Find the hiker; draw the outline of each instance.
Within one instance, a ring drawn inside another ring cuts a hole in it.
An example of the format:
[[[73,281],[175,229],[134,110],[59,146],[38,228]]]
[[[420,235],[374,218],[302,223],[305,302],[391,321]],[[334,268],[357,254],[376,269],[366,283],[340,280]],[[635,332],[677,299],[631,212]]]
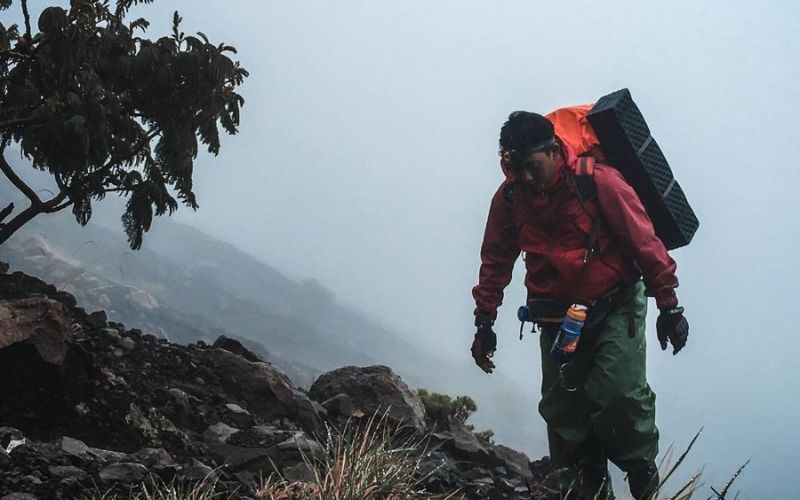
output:
[[[586,201],[577,181],[580,164],[585,171],[588,162],[555,134],[553,124],[543,115],[518,110],[510,115],[500,131],[501,165],[506,178],[492,199],[482,245],[479,283],[474,288],[476,331],[471,350],[477,366],[491,374],[495,366],[492,360],[497,340],[492,328],[516,259],[523,252],[530,319],[540,328],[542,397],[538,408],[547,425],[551,461],[555,467],[568,467],[576,473],[575,498],[613,498],[607,468],[608,459],[627,473],[630,490],[636,499],[650,498],[660,481],[654,460],[658,451],[658,431],[655,425],[655,396],[645,378],[645,327],[646,295],[654,297],[660,311],[656,332],[663,351],[670,343],[676,355],[687,343],[688,325],[678,304],[676,265],[655,230],[637,194],[615,168],[592,160],[594,200]],[[550,351],[568,307],[577,303],[590,308],[570,369],[574,386],[567,384],[561,365],[554,360]]]

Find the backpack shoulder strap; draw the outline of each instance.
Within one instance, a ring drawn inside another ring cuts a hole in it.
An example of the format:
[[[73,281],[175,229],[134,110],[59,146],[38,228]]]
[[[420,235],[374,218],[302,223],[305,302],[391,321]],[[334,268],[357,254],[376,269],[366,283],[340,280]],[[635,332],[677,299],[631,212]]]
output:
[[[592,219],[592,225],[588,236],[585,245],[586,250],[583,263],[587,265],[597,251],[596,245],[601,223],[601,215],[597,203],[597,188],[594,173],[595,159],[591,156],[582,156],[577,159],[573,169],[573,178],[580,204]]]
[[[577,160],[573,168],[573,177],[580,203],[586,208],[586,204],[593,204],[597,197],[597,189],[594,174],[595,159],[590,156],[580,156]],[[592,210],[587,209],[594,218],[595,214],[592,213]]]

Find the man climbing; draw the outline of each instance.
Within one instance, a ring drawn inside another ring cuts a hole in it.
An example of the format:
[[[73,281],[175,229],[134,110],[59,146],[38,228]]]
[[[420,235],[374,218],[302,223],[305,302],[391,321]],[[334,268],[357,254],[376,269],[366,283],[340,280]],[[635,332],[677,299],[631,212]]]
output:
[[[499,133],[501,162],[506,178],[492,199],[482,246],[479,282],[474,288],[476,331],[471,351],[478,367],[492,374],[496,337],[492,328],[515,262],[521,251],[525,262],[529,317],[541,330],[542,397],[538,408],[547,424],[551,461],[557,467],[568,467],[577,474],[571,498],[613,498],[608,478],[608,459],[627,473],[630,490],[636,499],[650,498],[660,481],[654,461],[658,450],[658,431],[655,425],[655,396],[647,382],[645,371],[645,293],[654,297],[660,312],[656,327],[662,350],[670,343],[676,355],[686,344],[689,329],[676,295],[676,265],[657,236],[637,194],[615,168],[577,156],[575,151],[555,134],[552,122],[536,113],[518,111],[511,114]],[[562,366],[551,357],[551,348],[567,308],[574,303],[584,304],[590,309],[570,370],[571,381],[566,381]]]

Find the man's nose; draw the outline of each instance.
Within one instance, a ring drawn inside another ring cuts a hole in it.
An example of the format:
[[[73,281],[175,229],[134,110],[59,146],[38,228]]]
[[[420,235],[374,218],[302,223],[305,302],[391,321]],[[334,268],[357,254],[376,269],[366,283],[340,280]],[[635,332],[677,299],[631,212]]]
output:
[[[534,177],[532,173],[529,169],[522,169],[519,176],[521,181],[526,182],[532,182],[534,181]]]

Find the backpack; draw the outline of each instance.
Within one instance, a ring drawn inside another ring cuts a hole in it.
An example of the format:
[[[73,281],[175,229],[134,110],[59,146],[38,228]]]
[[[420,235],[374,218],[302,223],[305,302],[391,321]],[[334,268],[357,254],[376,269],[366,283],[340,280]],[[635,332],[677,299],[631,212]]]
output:
[[[590,165],[582,170],[577,166],[574,175],[580,199],[590,201],[596,197],[592,167],[595,160],[607,163],[619,170],[638,195],[654,226],[656,234],[669,250],[688,245],[699,226],[699,221],[690,206],[683,191],[677,182],[659,146],[650,134],[649,129],[627,88],[602,97],[595,105],[584,105],[561,108],[545,116],[553,123],[556,135],[576,151],[580,158],[589,158]],[[589,202],[584,208],[592,206]]]

